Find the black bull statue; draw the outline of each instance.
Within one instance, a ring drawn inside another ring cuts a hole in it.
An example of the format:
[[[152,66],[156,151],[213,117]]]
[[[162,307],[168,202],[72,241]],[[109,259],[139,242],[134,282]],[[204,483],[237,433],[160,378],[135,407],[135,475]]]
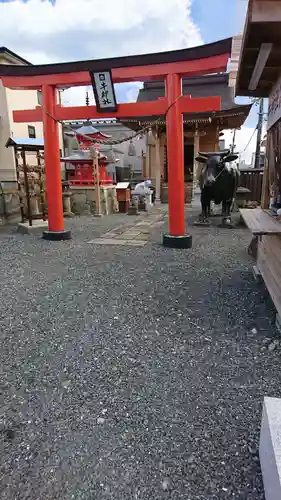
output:
[[[199,218],[199,224],[209,225],[208,217],[211,210],[211,200],[217,205],[222,204],[222,226],[232,227],[231,220],[231,209],[239,182],[239,169],[235,166],[229,164],[238,158],[238,154],[231,154],[229,150],[221,152],[214,152],[200,153],[196,158],[196,162],[204,164],[199,180],[201,192],[201,203],[202,211]]]

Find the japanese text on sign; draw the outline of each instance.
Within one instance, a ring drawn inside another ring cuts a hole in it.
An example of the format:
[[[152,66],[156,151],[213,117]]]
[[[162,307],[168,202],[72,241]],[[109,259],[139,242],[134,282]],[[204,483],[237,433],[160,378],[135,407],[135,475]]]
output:
[[[273,88],[271,94],[269,95],[268,114],[268,129],[276,123],[281,117],[281,77],[280,77]]]
[[[98,105],[101,109],[114,108],[116,104],[114,89],[113,82],[112,83],[110,72],[98,72],[93,74],[94,78],[94,81],[96,89],[96,97],[98,101]]]

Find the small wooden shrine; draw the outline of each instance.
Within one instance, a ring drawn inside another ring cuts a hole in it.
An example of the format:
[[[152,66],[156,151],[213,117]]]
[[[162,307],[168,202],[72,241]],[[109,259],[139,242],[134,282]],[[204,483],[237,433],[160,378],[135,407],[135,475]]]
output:
[[[90,157],[90,147],[94,142],[94,146],[98,154],[99,176],[100,185],[112,184],[113,180],[111,176],[107,174],[106,168],[109,162],[107,157],[99,152],[100,144],[94,140],[107,140],[111,137],[97,130],[88,120],[84,125],[80,127],[75,131],[65,132],[67,136],[75,137],[79,149],[73,154],[69,156],[61,158],[61,162],[66,163],[66,179],[72,186],[87,185],[93,185],[96,181],[93,169],[93,163]]]
[[[94,185],[96,182],[95,175],[93,169],[93,162],[90,157],[90,153],[89,149],[81,149],[83,150],[78,150],[73,154],[69,156],[61,158],[61,162],[65,164],[66,175],[66,179],[71,186]],[[99,172],[99,177],[100,185],[108,185],[113,183],[113,180],[111,176],[107,174],[107,170],[106,168],[109,162],[106,156],[97,151],[98,158]]]

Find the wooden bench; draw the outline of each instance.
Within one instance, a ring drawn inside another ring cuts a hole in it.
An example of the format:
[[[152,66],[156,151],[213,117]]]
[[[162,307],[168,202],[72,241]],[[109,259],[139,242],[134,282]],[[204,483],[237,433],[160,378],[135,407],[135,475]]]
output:
[[[262,210],[260,207],[255,209],[240,209],[240,213],[246,225],[251,231],[254,236],[262,235],[266,235],[281,234],[281,221],[277,220],[274,216],[270,215],[269,211]]]
[[[255,277],[259,272],[277,310],[276,325],[280,329],[281,319],[281,222],[268,211],[258,208],[256,209],[241,209],[240,212],[245,223],[253,234],[253,238],[249,246],[248,251],[256,260],[256,272],[254,271]]]

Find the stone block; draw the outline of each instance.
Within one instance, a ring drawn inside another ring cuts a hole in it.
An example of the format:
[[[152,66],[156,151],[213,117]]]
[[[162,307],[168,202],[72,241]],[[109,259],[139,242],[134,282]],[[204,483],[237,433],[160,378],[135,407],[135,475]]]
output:
[[[93,244],[102,245],[126,245],[126,240],[114,239],[106,238],[102,238],[100,239],[96,239],[89,241],[90,245],[92,242]]]
[[[137,240],[148,241],[150,238],[150,234],[148,233],[139,233],[138,235],[134,236],[134,239]]]
[[[18,223],[18,227],[17,231],[22,234],[26,234],[43,233],[43,231],[48,229],[48,221],[38,220],[33,220],[32,222],[32,226],[30,226],[28,222],[20,223]]]
[[[89,188],[86,190],[85,191],[86,199],[87,201],[96,202],[96,191],[94,186],[93,188]]]
[[[139,212],[137,207],[135,206],[129,206],[128,213],[128,215],[139,215]]]
[[[254,278],[258,283],[262,283],[262,277],[260,272],[256,264],[255,266],[254,264],[253,268],[253,272]]]
[[[277,398],[265,397],[264,400],[260,438],[260,443],[259,452],[265,495],[266,500],[281,500],[281,399]]]
[[[125,240],[130,240],[135,238],[135,234],[131,234],[130,232],[125,232],[121,234],[117,237],[120,239]]]
[[[0,216],[4,215],[8,217],[12,215],[19,214],[20,214],[20,202],[18,194],[16,189],[12,190],[6,190],[0,197]]]
[[[276,313],[275,324],[276,328],[281,335],[281,318],[278,313],[277,315]]]
[[[90,213],[90,208],[88,203],[87,202],[87,197],[85,192],[81,190],[82,191],[75,190],[71,198],[71,208],[72,212],[78,215],[86,214]]]

